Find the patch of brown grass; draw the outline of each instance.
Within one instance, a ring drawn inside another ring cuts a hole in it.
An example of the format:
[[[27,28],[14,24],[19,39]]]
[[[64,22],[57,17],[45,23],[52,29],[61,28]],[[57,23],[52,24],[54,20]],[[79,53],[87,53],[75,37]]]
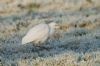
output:
[[[34,3],[30,3],[26,5],[19,4],[18,7],[22,9],[25,9],[32,10],[40,8],[40,4]]]
[[[74,23],[64,23],[60,24],[60,26],[59,30],[66,31],[71,28],[84,28],[90,30],[95,29],[99,27],[100,27],[100,22],[98,21],[94,22],[88,21],[82,21],[84,22]]]
[[[89,21],[87,22],[88,21],[84,22],[83,22],[78,25],[80,28],[93,29],[99,26],[100,24],[99,22],[95,22],[93,23]]]
[[[60,28],[58,29],[65,31],[69,28],[73,26],[68,23],[62,23],[61,25],[60,23]]]

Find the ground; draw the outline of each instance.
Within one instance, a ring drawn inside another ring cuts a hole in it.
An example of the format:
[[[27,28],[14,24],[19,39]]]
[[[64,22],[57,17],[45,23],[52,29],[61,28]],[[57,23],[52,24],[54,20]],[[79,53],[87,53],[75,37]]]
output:
[[[100,7],[99,0],[55,0],[21,0],[24,2],[22,2],[19,0],[1,0],[0,3],[0,66],[100,66]],[[23,45],[21,43],[22,38],[27,32],[27,31],[35,25],[41,23],[48,22],[51,21],[56,22],[61,25],[61,28],[57,30],[56,31],[56,35],[55,33],[54,38],[50,39],[41,46],[44,46],[48,48],[46,48],[32,46],[32,43],[27,43],[29,44]]]

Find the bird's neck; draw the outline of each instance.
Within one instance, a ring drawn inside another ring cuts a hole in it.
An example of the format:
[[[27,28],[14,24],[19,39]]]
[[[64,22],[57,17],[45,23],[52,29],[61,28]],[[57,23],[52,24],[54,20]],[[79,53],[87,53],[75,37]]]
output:
[[[52,36],[53,35],[55,31],[53,27],[52,29],[50,26],[49,31],[49,35]]]

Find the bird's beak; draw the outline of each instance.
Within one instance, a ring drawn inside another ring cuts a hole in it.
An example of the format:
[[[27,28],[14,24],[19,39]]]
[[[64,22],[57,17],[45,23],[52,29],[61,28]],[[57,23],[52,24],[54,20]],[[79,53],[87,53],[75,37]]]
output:
[[[61,25],[60,24],[56,24],[56,28],[55,26],[56,29],[60,29]]]

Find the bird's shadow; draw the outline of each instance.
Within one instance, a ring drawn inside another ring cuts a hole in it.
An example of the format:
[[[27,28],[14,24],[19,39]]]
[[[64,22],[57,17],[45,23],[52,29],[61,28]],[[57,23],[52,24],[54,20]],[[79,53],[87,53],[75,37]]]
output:
[[[59,54],[66,53],[67,51],[72,51],[77,53],[84,53],[85,54],[86,52],[93,52],[93,51],[98,51],[98,49],[100,49],[100,42],[99,41],[97,41],[97,44],[96,43],[87,42],[87,43],[81,43],[81,42],[85,42],[85,41],[81,41],[81,40],[71,40],[69,41],[67,40],[65,42],[60,42],[63,41],[62,39],[61,41],[56,41],[56,40],[54,40],[50,42],[46,42],[46,43],[44,43],[44,45],[41,45],[41,46],[36,46],[34,45],[33,47],[32,43],[30,43],[26,45],[21,45],[21,44],[18,44],[16,43],[16,46],[5,46],[5,47],[0,47],[0,56],[6,58],[6,59],[15,59],[16,60],[16,59],[20,59],[20,58],[31,58],[31,57],[37,58],[37,57],[47,57],[47,56],[54,56]],[[35,13],[30,14],[34,17],[36,16],[39,15],[40,17],[38,17],[40,20],[41,18],[46,18],[47,16],[43,15],[47,13],[40,13],[40,14],[37,13],[35,14]],[[75,36],[79,36],[80,35],[82,39],[83,34],[81,34],[81,32],[78,33],[76,32],[76,33],[75,32],[73,33],[72,32],[68,34],[71,35],[71,33],[72,33],[72,35],[75,33]],[[48,15],[48,17],[50,16],[51,17],[51,14],[54,16],[56,12],[53,13],[50,12],[50,14]],[[97,40],[100,40],[100,37],[98,37],[98,36],[96,37],[97,38]],[[59,14],[57,13],[57,16],[60,16],[61,14]],[[35,54],[37,54],[37,56],[34,56]],[[95,39],[94,40],[92,39],[93,41],[95,41]],[[26,14],[30,16],[29,14]],[[84,33],[85,36],[85,33]],[[64,39],[65,40],[66,38]],[[67,37],[67,36],[66,37]],[[20,40],[19,40],[20,41]]]
[[[78,53],[84,53],[84,54],[89,51],[89,52],[98,51],[96,50],[100,48],[100,46],[94,46],[94,47],[93,49],[91,43],[84,43],[84,45],[81,43],[80,42],[82,41],[78,40],[76,41],[66,41],[66,42],[61,44],[59,41],[57,45],[56,42],[58,41],[47,42],[43,44],[45,45],[38,46],[34,45],[31,43],[24,45],[13,46],[11,47],[12,46],[8,47],[4,47],[0,48],[0,56],[5,58],[8,59],[14,59],[12,60],[21,59],[19,58],[27,59],[31,58],[35,59],[39,57],[43,57],[46,58],[44,57],[54,56],[60,54],[66,53],[68,51],[72,51]]]

